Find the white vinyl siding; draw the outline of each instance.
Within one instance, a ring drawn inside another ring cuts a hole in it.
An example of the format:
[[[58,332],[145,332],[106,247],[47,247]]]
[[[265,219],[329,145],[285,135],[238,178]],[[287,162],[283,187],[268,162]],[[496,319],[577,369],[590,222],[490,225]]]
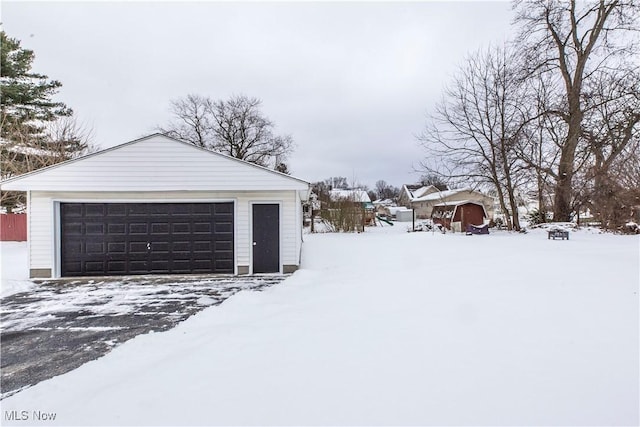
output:
[[[35,192],[31,192],[30,207],[28,214],[28,219],[29,223],[28,230],[29,252],[30,269],[53,268],[52,260],[54,239],[54,213],[53,204],[49,198],[45,196],[39,195]]]
[[[53,275],[57,272],[56,259],[58,247],[56,240],[59,226],[55,220],[55,202],[198,202],[235,201],[235,248],[236,266],[249,266],[251,246],[249,225],[250,203],[263,201],[281,203],[282,208],[281,237],[281,265],[299,265],[299,257],[301,233],[299,221],[296,217],[299,208],[300,198],[295,190],[286,191],[206,191],[116,192],[50,192],[32,191],[29,215],[30,269],[51,269]]]
[[[82,158],[50,167],[2,184],[3,190],[74,191],[229,191],[308,190],[308,183],[298,179],[263,168],[160,135],[155,135]]]
[[[302,201],[300,198],[299,193],[296,192],[296,201],[295,201],[297,209],[296,210],[296,229],[298,230],[298,234],[296,237],[296,261],[295,265],[299,265],[301,261],[301,251],[303,239],[303,210]]]

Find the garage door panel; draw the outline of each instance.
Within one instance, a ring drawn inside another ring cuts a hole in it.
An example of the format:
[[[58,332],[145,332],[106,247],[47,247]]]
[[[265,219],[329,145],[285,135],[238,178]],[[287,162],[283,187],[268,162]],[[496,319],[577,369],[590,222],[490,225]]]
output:
[[[127,268],[127,262],[125,261],[114,261],[112,260],[107,262],[107,270],[110,271],[114,272],[114,274],[126,274]]]
[[[107,234],[114,236],[125,235],[126,235],[126,224],[122,223],[108,223],[107,226]]]
[[[172,215],[180,215],[191,216],[192,212],[192,207],[188,204],[175,204],[171,206],[170,210],[169,210]]]
[[[84,263],[84,268],[87,275],[98,274],[102,274],[102,273],[105,269],[105,262],[103,261],[88,261]]]
[[[111,218],[118,217],[126,217],[127,215],[127,205],[125,204],[120,204],[110,203],[112,204],[107,204],[107,216]]]
[[[132,235],[148,234],[148,224],[145,222],[135,222],[129,224],[129,234]]]
[[[224,203],[226,204],[216,204],[215,207],[215,213],[218,214],[228,214],[233,215],[233,204],[229,203]]]
[[[101,235],[105,234],[105,224],[103,223],[93,223],[89,222],[91,223],[85,223],[85,234],[90,235]]]
[[[105,242],[87,242],[85,246],[87,255],[88,254],[100,254],[104,253],[106,249],[105,246]]]
[[[151,267],[152,271],[157,272],[163,271],[168,273],[170,271],[169,264],[170,266],[170,261],[166,260],[152,260],[151,263]]]
[[[98,275],[189,273],[233,273],[233,203],[105,203],[101,204],[61,203],[61,264],[63,276]]]
[[[82,205],[78,204],[66,204],[63,208],[63,213],[67,218],[78,217],[83,217],[83,209]]]
[[[215,241],[215,251],[216,253],[227,252],[231,252],[233,248],[232,243],[233,242],[228,241],[224,240],[226,241]]]
[[[151,234],[167,235],[170,231],[170,224],[166,222],[157,223],[155,222],[151,224]]]
[[[80,254],[84,252],[83,248],[83,244],[81,241],[75,240],[68,240],[63,243],[63,250],[71,254]]]
[[[141,241],[137,242],[129,242],[128,249],[128,254],[133,255],[141,255],[146,257],[146,256],[148,252],[147,246],[147,242],[145,241]]]
[[[214,214],[216,210],[215,206],[211,205],[194,205],[192,212],[193,215],[200,216],[209,217]]]
[[[148,267],[148,261],[146,260],[139,260],[131,259],[128,263],[129,271],[133,273],[138,273],[142,272],[143,274],[147,272],[148,272],[149,268]]]
[[[203,252],[207,253],[211,253],[212,249],[212,242],[210,241],[195,241],[192,246],[194,254],[195,253],[199,253]]]
[[[174,234],[190,234],[191,232],[191,228],[189,223],[185,222],[177,222],[172,224],[172,228],[171,233]]]
[[[211,222],[198,222],[193,224],[193,229],[194,233],[211,233],[212,229],[211,228]]]
[[[62,265],[63,270],[70,271],[78,271],[82,270],[82,263],[80,262],[67,262]]]
[[[138,217],[143,216],[147,217],[150,213],[150,204],[141,203],[137,204],[138,203],[129,203],[125,204],[127,209],[127,217]]]
[[[118,254],[126,254],[126,243],[124,242],[109,242],[107,245],[107,251],[109,255]]]
[[[190,271],[191,267],[191,260],[184,260],[174,259],[171,264],[172,270],[172,272],[179,273],[187,273]]]
[[[233,227],[232,223],[229,222],[219,223],[218,222],[214,224],[214,233],[217,234],[224,234],[222,233],[231,234],[233,231]]]
[[[82,223],[78,222],[69,222],[64,226],[63,231],[67,236],[76,235],[81,236],[83,233],[84,228]]]
[[[233,261],[231,260],[216,260],[215,263],[215,268],[220,270],[224,270],[233,269]]]
[[[191,242],[187,242],[182,241],[178,242],[173,242],[172,245],[172,251],[175,253],[186,252],[190,252],[191,250]]]
[[[103,204],[85,204],[85,209],[84,216],[87,217],[99,217],[101,218],[105,216],[106,210],[106,206]]]
[[[169,249],[170,243],[168,242],[152,242],[151,245],[151,252],[152,256],[156,254],[167,254],[169,253]]]

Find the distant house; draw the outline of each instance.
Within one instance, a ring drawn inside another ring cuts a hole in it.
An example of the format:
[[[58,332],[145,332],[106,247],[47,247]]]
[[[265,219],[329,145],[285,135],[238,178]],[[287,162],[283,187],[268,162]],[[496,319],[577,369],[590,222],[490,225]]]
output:
[[[435,206],[456,206],[463,202],[470,202],[482,206],[486,219],[492,219],[494,215],[494,198],[478,191],[467,188],[441,191],[434,186],[418,186],[404,185],[402,189],[399,201],[401,205],[414,210],[417,219],[426,219],[431,218]]]
[[[440,191],[435,186],[431,185],[426,185],[428,186],[418,184],[416,185],[411,185],[405,184],[402,188],[398,200],[398,206],[404,206],[409,209],[413,209],[412,202],[415,198],[421,197]]]
[[[374,206],[368,194],[365,190],[355,189],[351,190],[347,189],[332,189],[329,193],[330,200],[334,202],[341,201],[348,201],[357,204],[361,205],[365,210],[370,211],[374,211]]]
[[[363,214],[362,221],[363,225],[373,224],[375,219],[375,208],[368,194],[365,190],[357,189],[334,189],[329,191],[329,197],[332,202],[343,202],[352,203],[359,206],[363,209]]]
[[[329,191],[329,196],[332,201],[345,200],[361,203],[371,203],[371,200],[368,194],[365,190],[355,189],[333,189]]]

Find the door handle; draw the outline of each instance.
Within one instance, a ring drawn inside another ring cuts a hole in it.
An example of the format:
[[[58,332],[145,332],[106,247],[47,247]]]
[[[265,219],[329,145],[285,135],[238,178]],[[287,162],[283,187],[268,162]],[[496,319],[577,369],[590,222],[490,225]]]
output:
[[[254,246],[258,245],[257,244],[254,240],[253,245]]]

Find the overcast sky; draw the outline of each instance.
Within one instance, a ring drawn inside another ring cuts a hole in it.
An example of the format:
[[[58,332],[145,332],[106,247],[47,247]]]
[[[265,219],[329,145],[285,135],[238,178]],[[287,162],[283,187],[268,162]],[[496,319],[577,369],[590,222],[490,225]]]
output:
[[[413,170],[423,156],[415,137],[426,124],[426,117],[466,55],[489,44],[503,42],[511,32],[512,15],[510,2],[288,2],[282,3],[256,2],[2,2],[2,26],[9,36],[21,40],[23,47],[36,51],[35,70],[63,83],[57,98],[73,109],[80,121],[93,129],[96,144],[105,149],[154,132],[156,126],[170,121],[169,101],[192,93],[223,100],[236,93],[261,98],[263,113],[276,123],[276,133],[293,135],[297,147],[289,161],[293,175],[312,182],[339,175],[373,187],[380,178],[396,186],[416,181],[420,175]]]

